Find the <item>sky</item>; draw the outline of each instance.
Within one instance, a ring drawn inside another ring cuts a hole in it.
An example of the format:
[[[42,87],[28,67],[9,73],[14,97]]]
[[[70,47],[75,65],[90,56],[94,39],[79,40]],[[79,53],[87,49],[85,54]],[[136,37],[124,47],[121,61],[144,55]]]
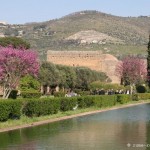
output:
[[[0,21],[5,21],[10,24],[22,24],[32,22],[39,22],[46,21],[58,18],[60,18],[71,13],[86,10],[95,10],[106,13],[118,16],[146,16],[150,16],[150,0],[0,0]]]

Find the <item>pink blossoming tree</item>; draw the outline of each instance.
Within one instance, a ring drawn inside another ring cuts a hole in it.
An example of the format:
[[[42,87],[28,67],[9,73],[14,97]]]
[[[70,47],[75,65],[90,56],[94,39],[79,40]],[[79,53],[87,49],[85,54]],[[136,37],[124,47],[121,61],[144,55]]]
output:
[[[21,78],[28,74],[32,75],[37,76],[39,68],[39,64],[37,54],[35,51],[22,49],[16,48],[16,49],[12,47],[8,46],[10,47],[0,47],[0,80],[4,90],[3,93],[3,99],[7,99],[9,96],[12,90],[15,89],[18,85]]]
[[[140,57],[130,56],[125,57],[121,62],[120,61],[116,68],[116,76],[117,74],[120,78],[122,82],[122,84],[126,85],[130,85],[131,89],[131,94],[133,90],[133,86],[140,83],[141,82],[146,80],[147,71],[146,67],[146,62],[142,59],[138,58]]]

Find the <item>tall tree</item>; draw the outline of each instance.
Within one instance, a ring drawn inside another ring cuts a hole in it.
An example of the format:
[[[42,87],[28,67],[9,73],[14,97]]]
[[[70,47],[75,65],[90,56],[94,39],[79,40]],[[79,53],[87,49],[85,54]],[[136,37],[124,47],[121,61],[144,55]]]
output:
[[[43,62],[40,67],[39,76],[39,81],[42,83],[40,84],[52,86],[56,86],[60,84],[59,71],[56,67],[57,66],[53,64],[48,62]]]
[[[150,34],[149,36],[148,48],[147,53],[148,51],[147,62],[147,71],[148,81],[148,85],[150,89]]]
[[[18,85],[21,78],[28,74],[36,76],[38,73],[39,68],[39,64],[36,51],[28,50],[27,51],[23,49],[16,49],[12,47],[0,47],[0,78],[3,85],[4,90],[3,97],[5,99],[7,99],[12,90],[16,88]]]
[[[147,70],[146,69],[146,62],[145,64],[144,60],[134,56],[129,56],[125,57],[122,61],[122,62],[119,63],[116,68],[116,75],[118,75],[123,82],[124,85],[130,85],[131,89],[131,94],[132,92],[133,86],[140,83],[142,81],[146,79]]]

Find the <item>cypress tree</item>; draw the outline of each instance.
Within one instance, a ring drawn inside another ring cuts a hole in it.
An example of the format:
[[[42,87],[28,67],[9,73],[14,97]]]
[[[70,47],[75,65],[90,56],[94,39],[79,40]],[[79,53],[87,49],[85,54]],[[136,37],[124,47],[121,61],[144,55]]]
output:
[[[147,53],[148,51],[147,62],[147,71],[148,81],[148,85],[150,89],[150,34],[149,36],[149,40],[148,45],[147,49],[148,47]]]

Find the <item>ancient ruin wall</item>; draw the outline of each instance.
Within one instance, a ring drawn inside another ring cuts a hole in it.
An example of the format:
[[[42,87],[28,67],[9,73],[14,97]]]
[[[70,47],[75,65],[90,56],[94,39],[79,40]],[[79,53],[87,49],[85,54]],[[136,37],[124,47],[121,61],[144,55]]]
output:
[[[51,62],[55,64],[58,64],[70,66],[84,66],[89,68],[93,70],[105,72],[112,80],[113,83],[119,83],[119,79],[115,76],[115,69],[116,65],[118,62],[117,58],[109,54],[103,54],[99,51],[53,51],[49,50],[47,53],[47,61]]]

